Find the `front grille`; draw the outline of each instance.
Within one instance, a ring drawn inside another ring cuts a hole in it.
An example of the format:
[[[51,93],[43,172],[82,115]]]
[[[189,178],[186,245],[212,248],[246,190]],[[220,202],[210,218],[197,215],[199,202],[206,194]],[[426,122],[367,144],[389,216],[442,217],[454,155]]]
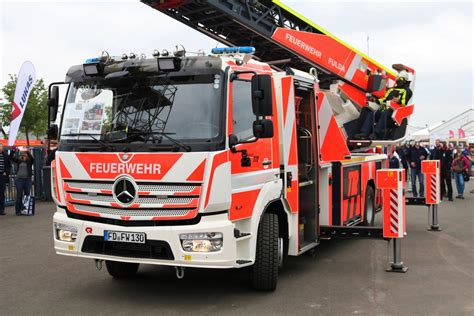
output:
[[[138,187],[139,191],[161,192],[190,192],[194,190],[197,186],[195,185],[171,185],[149,184],[138,184]]]
[[[157,259],[166,260],[175,260],[170,246],[166,241],[154,240],[147,240],[145,244],[122,243],[122,242],[105,241],[102,236],[87,236],[84,240],[81,252],[88,253],[133,258]]]
[[[146,217],[169,217],[184,216],[191,210],[187,209],[137,209],[115,208],[105,207],[86,205],[79,204],[75,204],[75,208],[81,211],[91,212],[96,213],[103,215],[126,216],[130,216],[139,217],[141,216]]]
[[[201,185],[199,184],[163,184],[157,183],[137,182],[138,192],[148,192],[151,194],[164,194],[172,192],[175,193],[187,193],[191,192]],[[96,192],[104,190],[112,191],[114,182],[112,181],[88,181],[66,180],[66,183],[73,189],[78,189],[84,192]]]
[[[161,218],[184,217],[188,216],[191,211],[197,213],[201,190],[201,183],[177,183],[149,182],[143,181],[135,183],[138,188],[137,192],[138,196],[130,207],[119,207],[112,193],[115,181],[65,180],[66,201],[71,205],[70,212],[86,212],[98,214],[102,217],[109,218],[132,217],[131,220],[158,220]]]
[[[179,197],[169,197],[171,198],[166,197],[146,196],[141,196],[136,199],[136,203],[144,205],[155,204],[174,204],[178,205],[181,204],[185,205],[190,203],[193,199],[193,197],[185,197],[187,196]],[[112,203],[116,203],[112,195],[100,194],[92,195],[85,193],[79,193],[71,192],[70,194],[73,199],[78,200],[85,200],[93,202],[94,201]]]

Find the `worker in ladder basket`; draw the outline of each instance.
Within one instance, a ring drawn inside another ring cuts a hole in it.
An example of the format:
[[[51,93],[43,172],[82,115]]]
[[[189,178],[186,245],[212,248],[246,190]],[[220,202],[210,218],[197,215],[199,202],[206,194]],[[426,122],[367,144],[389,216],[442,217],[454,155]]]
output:
[[[408,76],[408,72],[404,70],[399,72],[396,81],[396,86],[387,90],[384,97],[378,99],[370,98],[381,106],[377,111],[372,111],[366,116],[359,133],[355,135],[355,139],[384,139],[385,135],[386,129],[392,125],[391,118],[393,111],[386,103],[388,100],[399,104],[406,107],[407,102],[411,99],[412,93],[411,89],[409,87],[410,82]]]

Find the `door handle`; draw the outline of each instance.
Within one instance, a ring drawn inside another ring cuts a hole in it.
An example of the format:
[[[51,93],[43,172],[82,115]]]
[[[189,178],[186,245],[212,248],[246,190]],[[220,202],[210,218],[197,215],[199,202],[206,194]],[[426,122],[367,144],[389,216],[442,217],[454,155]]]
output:
[[[263,166],[267,166],[272,164],[272,161],[271,160],[267,160],[263,162],[262,163]]]

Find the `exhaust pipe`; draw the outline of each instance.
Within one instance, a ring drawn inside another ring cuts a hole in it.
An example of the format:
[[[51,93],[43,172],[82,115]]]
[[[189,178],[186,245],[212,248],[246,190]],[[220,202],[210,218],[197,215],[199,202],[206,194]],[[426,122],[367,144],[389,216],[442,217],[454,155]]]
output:
[[[179,279],[183,279],[184,277],[184,267],[176,267],[178,266],[175,267],[176,273],[176,277]]]

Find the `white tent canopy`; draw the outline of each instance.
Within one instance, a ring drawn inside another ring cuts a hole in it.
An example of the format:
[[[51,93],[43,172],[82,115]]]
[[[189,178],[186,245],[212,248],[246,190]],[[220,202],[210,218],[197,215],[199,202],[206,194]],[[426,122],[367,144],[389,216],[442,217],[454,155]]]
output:
[[[450,139],[450,131],[454,133],[455,138],[459,138],[459,129],[463,130],[466,138],[469,137],[474,137],[474,110],[472,108],[445,121],[414,132],[408,135],[407,136],[407,140],[428,140],[433,144],[435,139]]]
[[[444,123],[438,123],[429,127],[424,128],[412,133],[411,134],[407,136],[407,140],[416,140],[414,141],[428,140],[430,139],[431,131],[438,127],[442,125]]]

